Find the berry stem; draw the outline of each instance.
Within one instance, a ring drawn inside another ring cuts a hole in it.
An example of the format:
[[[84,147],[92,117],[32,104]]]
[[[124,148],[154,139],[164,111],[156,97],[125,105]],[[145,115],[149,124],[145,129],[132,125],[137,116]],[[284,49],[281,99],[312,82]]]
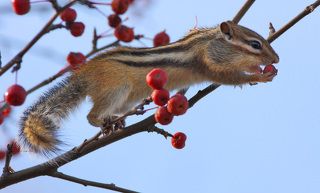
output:
[[[7,147],[6,155],[5,164],[3,170],[3,174],[2,174],[3,176],[8,175],[12,173],[13,173],[13,171],[10,166],[10,162],[13,154],[12,155],[12,150],[13,144],[8,144]]]
[[[159,128],[155,126],[151,127],[146,131],[149,132],[154,132],[163,136],[167,139],[167,137],[173,137],[173,135],[167,131],[163,129]]]
[[[15,71],[15,84],[17,84],[18,80],[18,71],[19,70]]]
[[[93,7],[102,15],[107,18],[107,15],[102,11],[100,11],[102,10],[95,6]]]
[[[99,2],[89,1],[89,3],[97,5],[103,5],[110,6],[111,4],[112,3],[107,3]]]
[[[106,36],[104,35],[109,35],[111,34],[107,34],[112,31],[112,28],[109,29],[103,32],[99,35],[97,36],[102,37]]]
[[[107,34],[103,35],[101,35],[100,34],[99,39],[110,37],[111,37],[114,35],[112,34]]]
[[[29,3],[33,4],[37,3],[50,2],[47,0],[34,0],[36,1],[32,1]]]
[[[155,109],[160,108],[158,106],[156,107],[154,107],[146,109],[143,111],[145,112]]]

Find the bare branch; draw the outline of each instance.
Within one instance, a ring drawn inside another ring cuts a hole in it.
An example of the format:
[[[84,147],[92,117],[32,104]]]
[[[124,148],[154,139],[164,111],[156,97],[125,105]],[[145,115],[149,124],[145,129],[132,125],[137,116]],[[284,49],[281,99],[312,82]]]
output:
[[[275,32],[276,31],[272,23],[270,21],[269,26],[269,37],[273,35]]]
[[[250,8],[255,1],[256,0],[247,0],[246,2],[238,12],[235,17],[234,17],[232,21],[235,23],[239,23],[239,22],[246,13]]]
[[[40,31],[18,54],[14,57],[4,66],[0,69],[0,76],[6,72],[9,69],[16,64],[20,63],[21,62],[23,57],[38,40],[40,40],[41,37],[48,32],[48,30],[57,17],[58,17],[62,10],[69,7],[75,3],[76,1],[77,0],[73,0],[71,1],[63,7],[50,18],[50,19]],[[53,1],[51,2],[56,2],[54,1]]]
[[[82,179],[72,176],[64,174],[60,172],[55,171],[55,172],[50,173],[49,176],[50,176],[68,181],[80,184],[86,186],[90,186],[97,187],[101,188],[115,191],[119,192],[128,193],[139,193],[135,191],[134,191],[119,187],[112,183],[110,184],[101,183],[87,180]]]
[[[12,151],[13,145],[12,143],[7,145],[6,157],[5,161],[5,165],[3,169],[3,174],[2,174],[3,176],[8,175],[14,172],[11,168],[10,166],[10,162],[13,154]]]
[[[315,10],[320,4],[320,0],[318,0],[312,4],[308,6],[299,14],[290,21],[285,25],[277,31],[271,36],[266,40],[270,43],[272,42],[280,36],[289,29],[303,18]]]
[[[70,69],[66,69],[64,70],[59,72],[45,80],[36,85],[27,91],[27,93],[28,95],[35,91],[36,90],[50,83],[61,76]]]
[[[155,126],[153,127],[148,129],[147,132],[156,132],[156,133],[161,135],[165,137],[167,140],[167,137],[173,137],[173,135],[165,130],[157,127]]]

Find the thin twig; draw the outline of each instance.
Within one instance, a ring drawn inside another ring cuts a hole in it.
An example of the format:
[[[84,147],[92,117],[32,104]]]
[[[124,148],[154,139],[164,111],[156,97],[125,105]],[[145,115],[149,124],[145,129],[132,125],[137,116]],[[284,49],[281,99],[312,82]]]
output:
[[[50,176],[68,181],[80,184],[86,186],[90,186],[97,187],[101,188],[115,191],[119,192],[128,193],[138,193],[138,192],[123,188],[119,187],[112,183],[110,184],[100,183],[98,182],[81,179],[73,176],[67,175],[57,171],[54,172],[49,174],[49,176]]]
[[[61,71],[59,72],[45,80],[36,85],[27,91],[27,93],[28,95],[42,87],[50,83],[64,74],[66,72],[65,70],[62,74]]]
[[[276,31],[272,23],[270,21],[269,26],[269,37],[273,35]]]
[[[270,43],[271,43],[285,32],[298,22],[303,18],[315,10],[320,4],[320,0],[318,0],[312,4],[308,6],[299,14],[291,20],[285,25],[277,31],[271,36],[266,40]]]
[[[3,173],[2,176],[5,176],[10,174],[14,172],[11,168],[10,165],[10,163],[13,153],[12,154],[13,143],[11,143],[7,145],[7,148],[5,161],[5,165],[3,169]]]
[[[52,5],[52,6],[56,11],[57,12],[61,9],[57,1],[58,0],[49,0],[49,1]]]
[[[4,66],[0,69],[0,76],[6,72],[9,69],[16,64],[22,61],[23,56],[28,52],[31,47],[33,47],[38,40],[40,40],[43,35],[47,33],[48,30],[52,24],[59,15],[64,9],[69,7],[75,3],[76,1],[77,0],[72,0],[64,6],[50,18],[50,19],[32,40],[15,56]]]
[[[148,132],[156,132],[156,133],[161,135],[165,137],[167,140],[167,137],[173,137],[173,135],[167,131],[163,129],[159,128],[155,126],[154,127],[150,127],[147,131]]]
[[[97,50],[97,44],[99,37],[97,34],[96,28],[94,28],[92,42],[92,49],[93,51]]]
[[[66,26],[61,23],[59,24],[52,25],[47,29],[46,33],[48,33],[54,30],[63,28],[67,29],[67,26]]]
[[[86,56],[88,58],[97,53],[103,50],[105,50],[112,47],[118,46],[120,42],[121,41],[117,40],[111,43],[101,47],[95,50],[91,50]]]
[[[256,0],[247,0],[246,2],[238,12],[235,17],[234,17],[232,21],[235,23],[239,23],[239,22],[246,13],[250,8],[255,1]]]

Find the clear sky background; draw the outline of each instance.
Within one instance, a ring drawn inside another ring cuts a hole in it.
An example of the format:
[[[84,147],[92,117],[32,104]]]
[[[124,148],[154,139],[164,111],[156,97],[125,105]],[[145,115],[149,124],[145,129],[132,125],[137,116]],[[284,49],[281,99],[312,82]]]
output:
[[[172,149],[170,142],[159,135],[151,133],[142,133],[110,145],[60,168],[61,172],[83,178],[108,183],[114,183],[119,186],[142,192],[153,193],[175,192],[228,193],[320,193],[320,158],[319,154],[320,140],[320,103],[320,65],[319,60],[320,28],[319,24],[320,10],[316,10],[279,38],[272,45],[280,57],[280,63],[275,66],[279,69],[278,76],[271,83],[240,87],[223,86],[199,102],[183,116],[175,118],[174,122],[165,128],[171,132],[184,131],[188,137],[186,147],[182,150]],[[199,27],[210,27],[232,18],[245,1],[239,0],[218,1],[214,0],[155,0],[147,7],[133,9],[127,14],[130,18],[126,25],[135,26],[135,31],[150,37],[165,28],[173,41],[177,40],[195,26],[195,19],[197,15]],[[19,83],[28,89],[56,72],[64,66],[65,58],[69,51],[80,51],[85,53],[90,50],[93,25],[101,32],[107,29],[106,20],[97,12],[80,6],[76,6],[80,20],[85,22],[87,26],[85,35],[79,38],[74,38],[65,30],[58,30],[46,36],[25,56],[19,76]],[[1,1],[0,6],[1,13],[0,46],[3,64],[12,57],[32,38],[48,19],[52,13],[48,12],[39,13],[40,4],[34,4],[30,14],[23,16],[16,16],[8,7],[10,1]],[[240,23],[256,31],[266,37],[268,33],[268,24],[271,20],[277,29],[314,1],[310,0],[298,1],[271,1],[256,1],[256,2]],[[86,187],[50,177],[38,177],[12,186],[0,191],[2,193],[39,192],[43,193],[72,192],[100,193],[110,191],[91,187]],[[91,105],[87,100],[64,124],[60,133],[70,146],[64,149],[68,150],[98,131],[87,123],[86,117]],[[14,137],[18,129],[17,122],[23,110],[36,100],[49,87],[45,87],[30,95],[23,107],[15,108],[13,115],[0,130],[0,141],[3,148],[9,136]],[[15,170],[25,169],[46,160],[24,152],[10,163]],[[0,93],[4,93],[7,88],[14,83],[14,75],[7,72],[1,79]],[[194,87],[188,91],[187,97],[193,96],[199,89],[205,88],[208,84],[202,84]],[[128,119],[128,124],[141,120],[142,116]],[[110,38],[103,40],[100,45],[114,40]],[[101,7],[106,13],[110,13],[109,7]],[[143,40],[146,45],[151,45],[151,41]],[[139,42],[130,45],[142,46]]]

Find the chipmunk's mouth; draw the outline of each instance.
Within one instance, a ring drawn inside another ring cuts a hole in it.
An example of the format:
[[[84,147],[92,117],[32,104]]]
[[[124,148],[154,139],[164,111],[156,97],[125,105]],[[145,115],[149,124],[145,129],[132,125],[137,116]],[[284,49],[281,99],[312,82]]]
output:
[[[265,64],[260,64],[262,65],[254,65],[246,67],[246,69],[244,69],[244,73],[247,75],[261,74],[263,71],[263,66],[265,66]]]

